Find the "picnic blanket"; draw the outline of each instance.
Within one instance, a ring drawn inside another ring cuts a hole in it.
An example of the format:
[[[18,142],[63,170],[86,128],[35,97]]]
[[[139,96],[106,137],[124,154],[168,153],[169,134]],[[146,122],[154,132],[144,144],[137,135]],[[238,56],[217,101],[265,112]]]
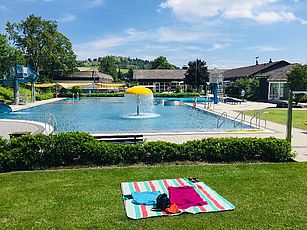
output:
[[[122,182],[121,187],[124,203],[126,214],[129,218],[134,219],[139,219],[151,217],[162,216],[177,215],[179,214],[169,214],[164,211],[159,211],[153,210],[153,205],[140,205],[132,203],[133,199],[131,197],[132,192],[159,191],[168,195],[168,187],[192,186],[195,190],[206,203],[206,205],[198,206],[194,206],[184,209],[180,209],[180,214],[185,212],[194,214],[206,212],[217,212],[222,211],[233,210],[235,206],[212,189],[203,182],[192,182],[187,178],[179,178],[175,179],[165,179],[148,181],[132,182]]]

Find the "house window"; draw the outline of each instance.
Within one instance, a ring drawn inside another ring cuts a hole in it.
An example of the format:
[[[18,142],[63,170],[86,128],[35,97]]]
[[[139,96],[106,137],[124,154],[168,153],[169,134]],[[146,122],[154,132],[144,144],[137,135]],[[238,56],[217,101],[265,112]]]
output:
[[[278,99],[279,91],[279,83],[270,83],[270,93],[269,98],[272,100],[278,100],[279,98]]]

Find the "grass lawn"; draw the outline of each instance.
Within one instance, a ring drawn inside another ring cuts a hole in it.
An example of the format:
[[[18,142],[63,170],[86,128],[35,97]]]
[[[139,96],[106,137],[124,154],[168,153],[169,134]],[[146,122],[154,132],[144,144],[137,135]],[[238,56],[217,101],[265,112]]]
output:
[[[268,112],[267,117],[268,120],[283,124],[287,125],[286,124],[287,116],[287,109],[267,109],[262,111],[264,112],[264,111]],[[293,110],[293,126],[296,128],[307,130],[307,110]],[[254,116],[254,111],[246,111],[246,115],[252,116],[253,114]],[[261,118],[264,118],[264,114],[261,114]]]
[[[87,66],[85,67],[77,67],[79,71],[94,71],[92,70],[98,71],[98,66]]]
[[[258,164],[243,164],[172,166],[138,167],[89,169],[62,171],[42,171],[23,173],[0,174],[0,229],[129,229],[307,229],[306,215],[307,211],[307,163]],[[162,217],[139,220],[129,220],[125,214],[120,189],[120,183],[124,181],[135,181],[179,177],[198,177],[230,201],[236,206],[236,210],[226,212],[198,214],[184,214],[174,217]]]

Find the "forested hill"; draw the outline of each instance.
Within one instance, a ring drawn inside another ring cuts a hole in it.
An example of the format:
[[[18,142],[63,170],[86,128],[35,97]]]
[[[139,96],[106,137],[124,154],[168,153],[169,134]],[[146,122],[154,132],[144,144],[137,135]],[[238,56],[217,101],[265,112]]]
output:
[[[121,69],[152,69],[152,65],[153,61],[145,60],[138,58],[134,58],[118,56],[112,56],[115,58],[117,66]],[[77,61],[78,65],[78,67],[95,66],[99,65],[99,61],[103,58],[101,57],[97,58],[99,59],[92,59],[90,58],[86,60],[81,60]],[[179,68],[174,65],[173,64],[174,68]]]
[[[124,69],[151,69],[152,67],[152,61],[146,60],[141,59],[137,58],[124,57],[120,56],[115,56],[116,59],[118,63],[118,67]]]

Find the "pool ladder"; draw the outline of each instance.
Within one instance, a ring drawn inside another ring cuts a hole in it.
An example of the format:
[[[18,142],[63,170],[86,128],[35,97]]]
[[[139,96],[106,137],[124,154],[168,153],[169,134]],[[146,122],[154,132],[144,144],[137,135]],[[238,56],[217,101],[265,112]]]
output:
[[[238,115],[235,117],[234,122],[234,126],[235,128],[239,126],[240,124],[241,126],[241,131],[243,128],[243,123],[245,120],[245,113],[244,111],[240,111]]]
[[[251,129],[253,125],[253,120],[255,120],[255,122],[254,126],[256,129],[260,129],[261,125],[260,124],[261,120],[260,116],[261,112],[261,110],[255,110],[254,114],[250,120],[250,125]],[[266,124],[266,121],[265,122]]]
[[[48,133],[53,132],[51,131],[55,132],[57,128],[57,124],[55,116],[51,113],[46,113],[45,116],[45,131]],[[53,126],[53,131],[52,129]]]
[[[217,128],[219,128],[223,125],[225,124],[227,117],[227,113],[224,111],[219,117],[217,121]]]

